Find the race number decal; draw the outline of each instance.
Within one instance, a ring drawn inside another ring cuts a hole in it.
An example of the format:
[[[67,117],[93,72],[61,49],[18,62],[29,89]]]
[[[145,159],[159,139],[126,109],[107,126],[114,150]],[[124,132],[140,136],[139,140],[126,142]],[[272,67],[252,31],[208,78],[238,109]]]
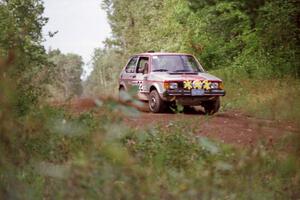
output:
[[[143,90],[143,81],[138,81],[138,87],[140,92],[144,91]]]

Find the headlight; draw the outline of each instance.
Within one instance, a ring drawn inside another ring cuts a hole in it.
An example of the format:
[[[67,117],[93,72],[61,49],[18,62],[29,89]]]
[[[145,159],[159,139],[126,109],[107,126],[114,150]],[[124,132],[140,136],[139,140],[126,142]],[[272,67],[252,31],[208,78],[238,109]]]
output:
[[[177,89],[178,87],[178,83],[169,83],[169,88],[172,89]]]
[[[164,88],[167,89],[177,89],[178,87],[178,83],[172,82],[164,82]]]
[[[214,82],[212,83],[211,84],[211,89],[219,89],[219,83]]]
[[[222,81],[219,85],[219,88],[222,90],[224,90],[225,86],[224,88],[224,83]]]

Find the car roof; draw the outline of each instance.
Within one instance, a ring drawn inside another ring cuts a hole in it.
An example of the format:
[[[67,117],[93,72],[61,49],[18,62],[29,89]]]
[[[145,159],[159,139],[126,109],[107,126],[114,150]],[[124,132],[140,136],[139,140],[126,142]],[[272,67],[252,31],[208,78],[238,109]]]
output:
[[[161,52],[145,52],[147,53],[142,53],[134,55],[135,56],[155,56],[170,55],[185,55],[192,56],[191,54],[183,53],[177,53]]]

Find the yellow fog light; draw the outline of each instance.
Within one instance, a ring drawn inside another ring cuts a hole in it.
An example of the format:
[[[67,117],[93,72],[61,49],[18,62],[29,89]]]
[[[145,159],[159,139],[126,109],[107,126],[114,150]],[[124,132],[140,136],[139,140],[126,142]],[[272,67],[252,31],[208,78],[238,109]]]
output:
[[[170,87],[170,83],[168,82],[164,82],[164,87],[165,89],[169,89]]]
[[[193,87],[193,85],[191,81],[184,81],[184,89],[186,89],[191,90]]]

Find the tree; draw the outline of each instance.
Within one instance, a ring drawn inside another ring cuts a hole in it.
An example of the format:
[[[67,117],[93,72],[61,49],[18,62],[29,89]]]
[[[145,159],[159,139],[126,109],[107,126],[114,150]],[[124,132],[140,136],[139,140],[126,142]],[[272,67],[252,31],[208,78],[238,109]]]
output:
[[[299,24],[300,4],[293,0],[256,0],[252,1],[244,0],[205,0],[201,1],[195,0],[155,0],[151,1],[141,0],[104,0],[103,7],[107,13],[112,30],[113,36],[106,41],[107,46],[116,48],[121,52],[123,58],[133,54],[150,50],[160,51],[187,52],[194,54],[198,57],[206,69],[219,69],[230,68],[234,70],[241,70],[250,77],[266,77],[283,76],[288,74],[299,77],[300,69],[299,57],[300,33]]]
[[[0,58],[4,60],[8,57],[10,57],[12,62],[10,68],[3,69],[6,76],[13,80],[13,85],[17,93],[15,100],[15,104],[16,108],[20,114],[24,114],[33,106],[37,104],[38,99],[42,92],[41,83],[45,81],[47,72],[48,72],[46,54],[44,48],[41,44],[43,40],[42,33],[42,28],[47,22],[47,18],[42,16],[44,9],[43,2],[39,0],[2,0],[0,3]]]
[[[110,48],[105,48],[103,49],[95,49],[92,61],[93,71],[92,73],[85,82],[84,85],[86,95],[93,96],[100,94],[107,94],[111,95],[118,90],[117,80],[123,65],[125,65],[126,60],[122,59],[120,55],[117,50]]]
[[[63,54],[58,50],[50,50],[48,53],[49,57],[49,61],[54,64],[55,69],[53,74],[50,79],[48,84],[48,88],[50,93],[49,96],[56,99],[68,100],[69,99],[76,96],[80,96],[82,94],[81,75],[83,71],[82,67],[84,63],[83,63],[82,59],[79,55],[73,54]]]

